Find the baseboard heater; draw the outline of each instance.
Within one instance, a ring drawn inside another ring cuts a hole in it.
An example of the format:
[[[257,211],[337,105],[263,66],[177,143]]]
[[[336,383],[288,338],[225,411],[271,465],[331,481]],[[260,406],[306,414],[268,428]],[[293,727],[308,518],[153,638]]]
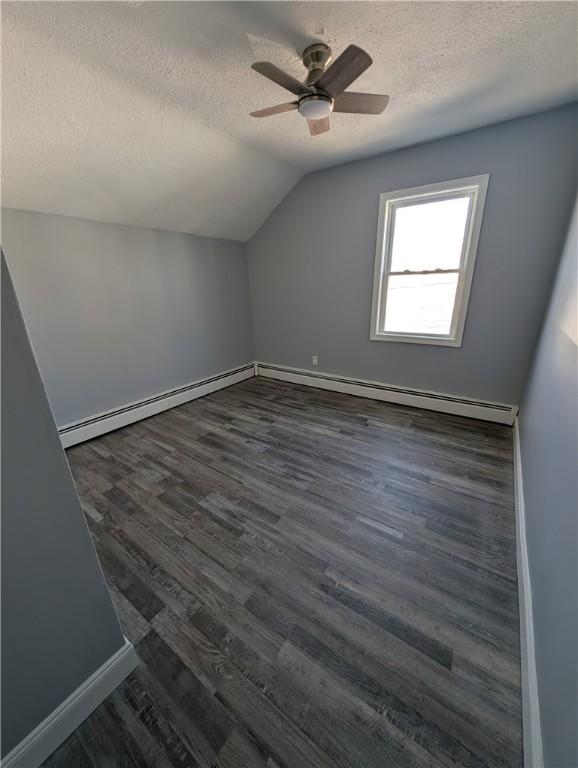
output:
[[[509,425],[513,425],[518,409],[516,405],[486,401],[448,394],[391,385],[380,382],[351,378],[333,374],[258,362],[256,363],[257,375],[265,377],[348,394],[447,413]]]
[[[250,378],[255,375],[377,400],[453,414],[504,424],[512,425],[518,410],[517,406],[474,399],[458,396],[389,385],[381,382],[350,378],[339,375],[260,362],[252,362],[117,408],[62,426],[59,430],[62,443],[65,448],[96,437]]]
[[[125,405],[64,426],[57,431],[65,448],[130,424],[244,380],[252,377],[256,374],[253,362],[164,392],[151,397],[130,403]]]

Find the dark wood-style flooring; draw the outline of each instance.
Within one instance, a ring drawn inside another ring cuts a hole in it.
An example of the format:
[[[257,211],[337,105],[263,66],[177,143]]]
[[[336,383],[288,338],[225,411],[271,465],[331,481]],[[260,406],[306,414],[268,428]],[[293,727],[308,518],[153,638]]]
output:
[[[141,664],[45,764],[45,768],[157,768],[207,766],[223,768],[393,768],[420,767],[515,768],[522,765],[518,618],[512,476],[512,441],[510,428],[256,378],[71,449],[67,455],[125,634],[136,646]]]

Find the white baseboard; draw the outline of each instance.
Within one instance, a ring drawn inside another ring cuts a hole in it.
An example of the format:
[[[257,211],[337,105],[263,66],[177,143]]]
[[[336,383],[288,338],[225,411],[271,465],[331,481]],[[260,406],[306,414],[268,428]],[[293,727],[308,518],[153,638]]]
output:
[[[62,443],[65,448],[96,437],[195,399],[255,376],[255,364],[251,362],[240,367],[219,373],[214,375],[133,403],[63,426],[59,430]]]
[[[137,666],[138,658],[131,643],[125,639],[125,644],[63,702],[1,761],[1,768],[38,768],[73,732],[118,686]]]
[[[258,362],[257,369],[260,376],[353,395],[378,400],[421,408],[504,424],[511,426],[518,410],[517,406],[428,391],[385,384],[381,382],[351,378],[327,373]]]
[[[520,441],[518,419],[516,418],[514,424],[514,466],[518,585],[520,628],[521,661],[522,703],[524,748],[524,768],[543,768],[543,756],[540,713],[535,653],[531,582],[528,555],[525,522],[525,511]]]

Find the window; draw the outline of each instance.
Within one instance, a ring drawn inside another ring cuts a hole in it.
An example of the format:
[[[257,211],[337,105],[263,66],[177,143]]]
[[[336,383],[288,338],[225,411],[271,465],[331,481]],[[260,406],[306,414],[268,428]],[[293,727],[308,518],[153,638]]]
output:
[[[489,175],[483,175],[380,195],[380,204],[370,339],[456,346],[461,344]]]

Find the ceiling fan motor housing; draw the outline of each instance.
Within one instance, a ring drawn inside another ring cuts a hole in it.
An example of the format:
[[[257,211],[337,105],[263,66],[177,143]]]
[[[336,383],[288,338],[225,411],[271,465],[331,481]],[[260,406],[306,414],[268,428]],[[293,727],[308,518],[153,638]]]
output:
[[[304,66],[309,71],[305,82],[306,85],[313,85],[319,79],[326,69],[332,58],[332,53],[330,47],[323,43],[314,43],[306,48],[303,52],[302,59]]]

